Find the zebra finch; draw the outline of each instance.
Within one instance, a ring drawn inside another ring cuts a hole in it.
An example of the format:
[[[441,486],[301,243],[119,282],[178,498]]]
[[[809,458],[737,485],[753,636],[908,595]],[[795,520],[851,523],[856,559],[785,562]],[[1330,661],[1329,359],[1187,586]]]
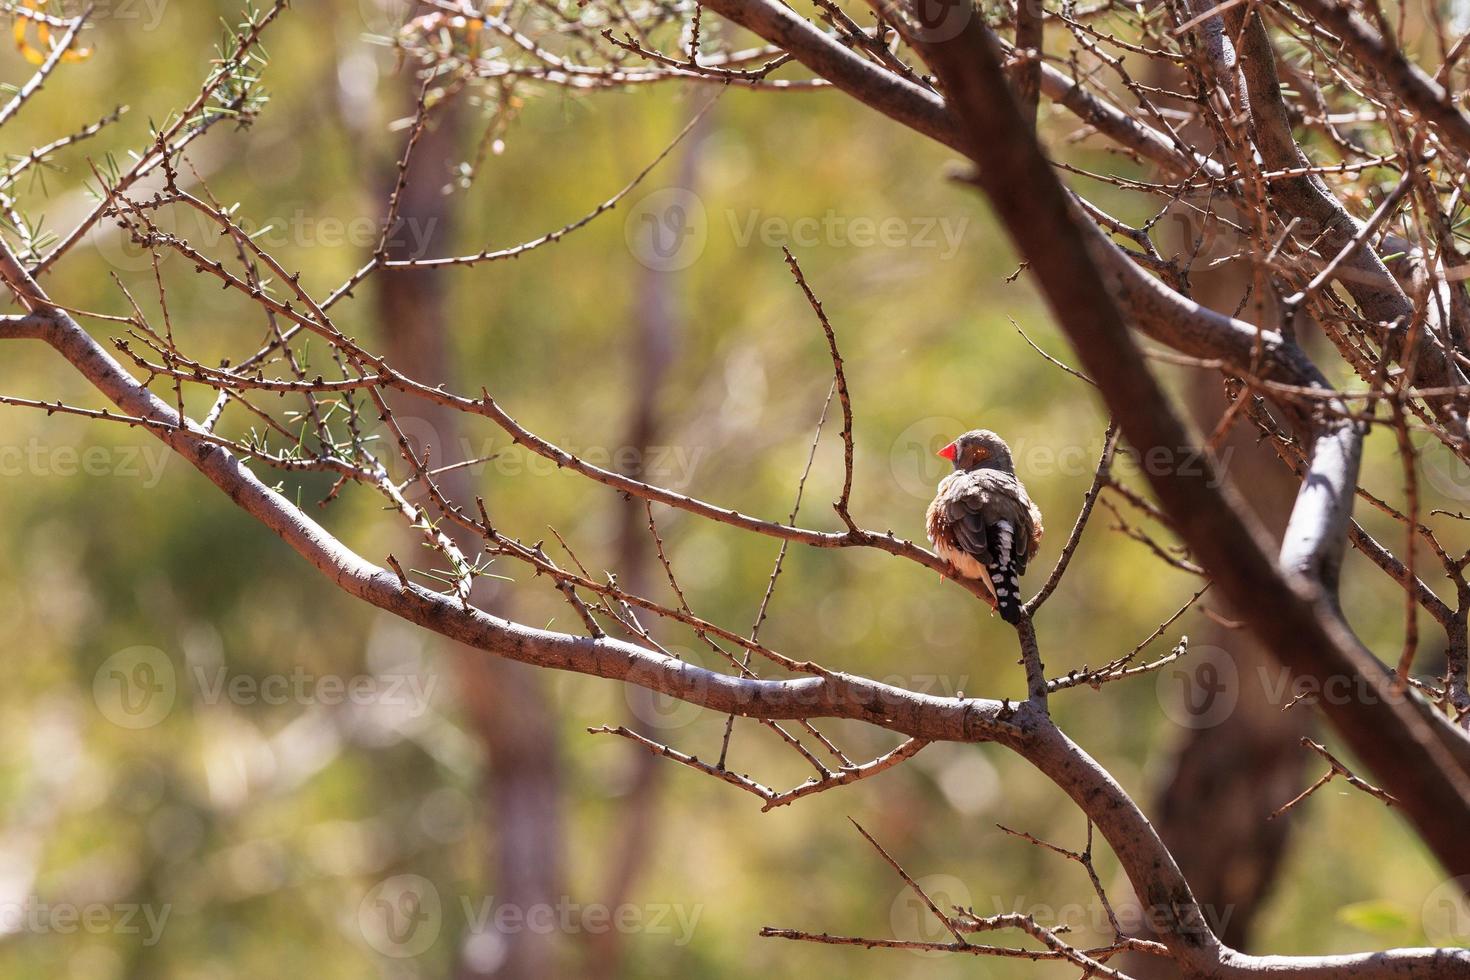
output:
[[[926,534],[940,557],[962,576],[982,582],[1005,622],[1016,625],[1022,612],[1018,581],[1038,547],[1043,531],[1042,516],[1016,475],[1010,449],[996,433],[981,429],[964,433],[937,453],[952,462],[954,470],[939,483],[936,496],[926,512]]]

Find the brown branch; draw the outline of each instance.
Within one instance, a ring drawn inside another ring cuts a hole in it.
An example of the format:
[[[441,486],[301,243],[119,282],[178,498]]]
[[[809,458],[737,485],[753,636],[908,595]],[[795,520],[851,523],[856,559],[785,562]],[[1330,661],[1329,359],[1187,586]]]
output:
[[[1032,961],[1067,960],[1076,962],[1072,955],[1050,949],[1040,950],[997,946],[957,941],[949,943],[836,935],[775,927],[763,927],[758,934],[764,938],[776,938],[827,945],[857,946],[868,949],[894,949],[927,952],[941,952],[1028,960]],[[1126,949],[1163,956],[1165,950],[1161,945],[1144,940],[1130,939],[1123,945],[1071,951],[1091,959],[1101,961]]]
[[[340,388],[344,399],[361,389],[382,414],[412,475],[402,486],[350,465],[338,471],[384,492],[456,569],[449,596],[414,585],[394,558],[381,569],[345,547],[240,463],[250,448],[214,435],[147,390],[44,294],[11,253],[0,249],[0,273],[31,316],[0,321],[0,336],[44,339],[121,409],[117,420],[145,426],[349,594],[489,652],[535,665],[621,679],[720,711],[760,718],[848,717],[912,736],[892,752],[787,792],[806,795],[808,785],[840,785],[886,769],[933,739],[998,742],[1022,755],[1067,792],[1107,839],[1142,900],[1161,909],[1169,953],[1189,972],[1224,978],[1267,972],[1297,975],[1426,976],[1467,970],[1464,952],[1407,950],[1353,957],[1252,958],[1222,947],[1209,930],[1171,856],[1123,789],[1045,716],[1046,683],[1029,617],[1020,636],[1031,698],[1021,705],[977,699],[933,698],[784,658],[777,662],[809,676],[777,681],[705,670],[666,655],[638,622],[634,606],[674,616],[700,634],[727,635],[686,611],[667,609],[616,587],[558,569],[543,553],[496,532],[482,509],[478,521],[445,496],[434,478],[460,464],[431,467],[428,453],[413,450],[382,398],[389,389],[490,419],[540,455],[614,489],[757,533],[821,547],[872,546],[934,567],[924,549],[858,528],[844,513],[852,482],[851,414],[834,335],[824,320],[846,419],[847,476],[840,509],[847,533],[814,531],[753,518],[599,469],[524,429],[490,399],[466,399],[406,377],[341,333],[297,279],[252,246],[221,208],[177,193],[171,160],[198,127],[164,135],[128,178],[160,164],[169,175],[168,193],[150,202],[127,201],[125,185],[108,188],[101,212],[129,222],[148,248],[173,247],[267,312],[329,339],[345,380],[375,378],[374,382]],[[1273,393],[1313,440],[1280,571],[1272,564],[1271,548],[1212,465],[1202,474],[1149,474],[1174,526],[1294,673],[1316,677],[1335,671],[1379,681],[1387,672],[1350,636],[1330,605],[1350,512],[1364,427],[1289,338],[1201,308],[1143,271],[1072,206],[1007,91],[998,42],[973,16],[956,39],[918,45],[941,76],[946,99],[847,48],[772,0],[715,0],[709,5],[767,29],[820,74],[828,71],[893,116],[933,126],[981,164],[980,177],[1133,446],[1193,446],[1147,369],[1114,301],[1137,328],[1191,356],[1210,358],[1241,376],[1315,392],[1317,399],[1296,399],[1283,387]],[[1466,844],[1453,842],[1446,828],[1462,828],[1467,796],[1464,747],[1425,714],[1423,701],[1385,700],[1328,709],[1355,751],[1376,771],[1394,762],[1384,784],[1404,797],[1406,811],[1453,874],[1466,869]],[[591,609],[577,609],[592,637],[537,630],[487,614],[470,604],[468,590],[476,572],[437,526],[445,520],[485,536],[491,554],[509,554],[550,579],[577,606],[579,589],[590,591],[634,641],[598,636]],[[177,201],[212,215],[236,241],[245,275],[234,274],[185,243],[159,234],[147,215]],[[1074,950],[1027,916],[967,916],[967,928],[1022,928],[1049,948],[1019,955],[1057,956],[1096,974],[1104,957]],[[1162,130],[1130,130],[1134,142],[1157,142],[1183,171],[1213,182],[1217,171],[1176,140],[1161,119]],[[180,382],[171,328],[160,339],[138,313],[136,327]],[[278,433],[285,427],[218,378],[206,378]],[[283,303],[265,294],[255,260],[294,297]],[[290,334],[275,329],[268,352],[286,347]],[[425,506],[403,498],[411,486],[429,495]],[[242,31],[241,44],[253,44],[263,22]],[[954,921],[936,909],[964,948],[970,948]],[[341,461],[322,455],[308,462],[329,467]],[[1417,354],[1409,331],[1408,376]],[[353,447],[362,445],[352,407]],[[731,782],[722,764],[711,773]],[[1117,666],[1118,677],[1142,670]]]
[[[1081,538],[1101,491],[1109,481],[1112,462],[1117,445],[1118,432],[1116,424],[1110,422],[1104,434],[1104,448],[1095,469],[1093,482],[1083,498],[1083,502],[1068,538],[1058,559],[1042,588],[1024,605],[1024,611],[1029,615],[1033,615],[1057,587],[1080,543]]]
[[[1274,820],[1305,800],[1333,779],[1340,777],[1356,788],[1378,799],[1389,806],[1394,806],[1397,802],[1392,796],[1356,776],[1323,746],[1309,738],[1304,737],[1300,739],[1301,744],[1315,751],[1329,763],[1329,770],[1301,793],[1270,814],[1267,819]]]
[[[848,819],[858,831],[900,877],[908,888],[916,894],[954,937],[958,943],[965,944],[966,940],[952,918],[942,912],[934,901],[886,850],[854,819]]]
[[[1131,667],[1127,666],[1136,655],[1136,651],[1097,670],[1090,670],[1085,667],[1071,671],[1067,675],[1047,681],[1048,692],[1053,692],[1083,685],[1096,689],[1108,682],[1125,679],[1156,671],[1180,659],[1188,653],[1188,637],[1184,636],[1169,653],[1151,662]]]
[[[997,49],[975,21],[953,39],[921,46],[922,54],[939,75],[950,104],[968,135],[964,149],[979,166],[977,180],[1036,275],[1052,310],[1076,347],[1085,371],[1098,382],[1124,433],[1133,446],[1184,446],[1194,443],[1155,379],[1151,376],[1095,262],[1112,250],[1089,246],[1089,236],[1009,96]],[[1354,641],[1328,603],[1323,580],[1283,576],[1271,558],[1272,544],[1246,513],[1230,485],[1209,462],[1202,473],[1149,472],[1149,480],[1186,540],[1234,607],[1241,609],[1268,648],[1296,674],[1323,680],[1335,676],[1359,677],[1383,692],[1391,680],[1381,663]],[[1353,749],[1397,797],[1448,871],[1470,871],[1470,842],[1459,829],[1470,816],[1470,779],[1461,763],[1470,744],[1446,726],[1434,723],[1402,699],[1372,698],[1324,706]],[[1313,526],[1320,535],[1302,535],[1287,553],[1325,556],[1313,566],[1320,570],[1344,540],[1362,435],[1348,431],[1343,438],[1319,439],[1310,473],[1287,535]]]
[[[892,750],[861,765],[849,763],[834,771],[824,770],[824,774],[813,778],[789,790],[779,791],[765,786],[746,775],[736,773],[726,767],[723,759],[715,763],[707,763],[694,756],[679,751],[623,726],[588,728],[590,734],[611,734],[630,740],[655,755],[666,758],[735,786],[757,796],[763,801],[762,812],[789,805],[802,798],[869,778],[896,766],[913,757],[928,743],[924,739],[910,738]]]
[[[636,645],[607,638],[578,637],[525,626],[489,615],[449,597],[406,584],[394,573],[365,562],[259,480],[226,451],[201,440],[194,424],[173,418],[173,409],[137,383],[65,314],[53,307],[11,259],[0,266],[26,302],[44,315],[5,322],[0,336],[44,339],[123,410],[168,423],[153,431],[246,511],[267,526],[348,593],[406,619],[486,651],[534,665],[623,680],[715,710],[765,718],[848,717],[925,740],[998,741],[1018,751],[1069,793],[1095,822],[1147,899],[1170,911],[1177,929],[1198,931],[1199,911],[1189,911],[1188,889],[1145,818],[1115,783],[1038,711],[995,701],[937,698],[830,671],[792,681],[742,679],[712,672]],[[1456,953],[1445,951],[1400,951],[1359,957],[1302,958],[1290,961],[1308,975],[1362,962],[1369,980],[1390,974],[1375,971],[1377,963],[1402,973],[1403,967],[1452,963]],[[1239,976],[1250,975],[1248,965],[1239,965]]]
[[[1337,35],[1357,56],[1377,70],[1394,93],[1423,119],[1434,124],[1440,133],[1463,155],[1470,156],[1470,118],[1456,108],[1449,94],[1441,85],[1408,60],[1398,46],[1387,43],[1349,9],[1334,0],[1293,0],[1308,14]]]
[[[1044,54],[1045,9],[1041,0],[1016,0],[1015,41],[1014,59],[1018,62],[1015,67],[1016,91],[1023,118],[1035,130],[1041,84],[1041,67]]]
[[[1005,833],[1018,837],[1046,850],[1049,850],[1081,865],[1087,874],[1091,885],[1104,909],[1114,933],[1115,942],[1124,940],[1124,933],[1094,865],[1093,858],[1093,825],[1089,820],[1086,831],[1086,844],[1082,851],[1073,851],[1040,839],[1028,833],[1013,830],[1003,825],[996,825]]]
[[[827,340],[834,373],[834,381],[843,416],[842,436],[844,449],[844,480],[840,495],[833,508],[852,533],[862,533],[848,512],[853,482],[854,460],[853,421],[852,406],[842,360],[837,344],[834,330],[819,299],[815,296],[794,256],[788,248],[783,245],[783,253],[796,281],[819,320]]]

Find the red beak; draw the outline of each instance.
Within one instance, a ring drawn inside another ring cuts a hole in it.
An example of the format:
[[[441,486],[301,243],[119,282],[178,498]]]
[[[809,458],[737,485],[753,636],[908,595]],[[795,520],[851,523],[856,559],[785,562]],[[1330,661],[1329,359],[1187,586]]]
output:
[[[956,451],[955,443],[950,443],[942,449],[937,452],[937,455],[950,461],[954,462]]]

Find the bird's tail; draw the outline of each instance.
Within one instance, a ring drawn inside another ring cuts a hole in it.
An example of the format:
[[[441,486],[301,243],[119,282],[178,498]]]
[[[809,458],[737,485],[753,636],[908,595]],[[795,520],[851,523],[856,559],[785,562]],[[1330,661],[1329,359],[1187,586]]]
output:
[[[995,563],[987,569],[993,585],[997,601],[997,609],[1004,621],[1013,625],[1019,622],[1021,614],[1021,604],[1018,574],[1016,568],[1014,541],[1014,529],[1009,521],[999,521],[994,525],[995,537]]]

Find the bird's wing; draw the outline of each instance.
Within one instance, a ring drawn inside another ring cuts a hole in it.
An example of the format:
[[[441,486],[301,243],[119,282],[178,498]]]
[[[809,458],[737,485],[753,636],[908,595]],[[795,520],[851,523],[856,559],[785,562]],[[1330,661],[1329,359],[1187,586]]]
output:
[[[984,564],[993,564],[997,558],[990,549],[991,529],[1006,521],[1014,531],[1014,553],[1010,556],[1018,573],[1023,573],[1027,562],[1036,549],[1038,538],[1039,514],[1019,482],[1012,476],[993,470],[978,470],[963,475],[950,490],[946,504],[955,532],[957,542]]]
[[[982,563],[987,565],[992,561],[986,525],[983,514],[983,502],[972,493],[961,492],[951,495],[945,502],[946,514],[956,545]]]

